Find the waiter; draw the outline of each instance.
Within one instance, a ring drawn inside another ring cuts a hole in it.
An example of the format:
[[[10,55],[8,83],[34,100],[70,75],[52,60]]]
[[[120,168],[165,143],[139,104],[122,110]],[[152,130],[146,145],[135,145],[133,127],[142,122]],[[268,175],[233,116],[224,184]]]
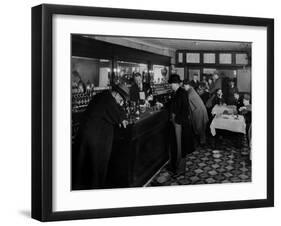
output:
[[[124,87],[118,86],[114,86],[112,91],[105,91],[95,96],[90,102],[84,114],[72,151],[72,189],[76,190],[100,188],[104,188],[105,186],[109,160],[111,155],[114,132],[114,127],[122,124],[125,128],[128,122],[125,120],[125,114],[121,107],[125,98],[128,96]]]
[[[193,142],[192,129],[189,117],[189,112],[190,112],[189,108],[188,95],[186,91],[181,87],[181,81],[179,75],[175,74],[171,74],[169,81],[172,89],[175,93],[171,101],[171,120],[175,130],[176,140],[176,149],[172,147],[171,154],[171,159],[172,167],[174,166],[175,174],[182,174],[185,170],[185,158],[186,154],[194,151],[194,146]]]
[[[236,100],[235,96],[235,93],[238,93],[238,89],[235,85],[235,81],[234,80],[230,80],[227,94],[227,104],[230,105],[235,105]]]
[[[147,83],[143,83],[142,80],[141,75],[140,73],[136,73],[134,77],[134,82],[130,89],[130,99],[131,101],[144,103],[147,97],[151,94],[151,90],[149,85]]]

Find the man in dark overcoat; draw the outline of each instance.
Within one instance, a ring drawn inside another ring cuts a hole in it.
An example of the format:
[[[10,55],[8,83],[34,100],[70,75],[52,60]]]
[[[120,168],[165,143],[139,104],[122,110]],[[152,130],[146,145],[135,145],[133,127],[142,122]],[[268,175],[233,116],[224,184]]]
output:
[[[86,189],[105,188],[106,179],[110,157],[111,155],[114,132],[114,127],[122,124],[125,128],[128,122],[125,120],[125,113],[121,107],[125,93],[122,89],[116,86],[112,91],[105,91],[95,96],[90,102],[84,113],[78,133],[72,151],[72,190],[79,190]]]
[[[173,97],[171,101],[171,120],[174,126],[176,138],[176,148],[172,147],[171,157],[171,161],[172,166],[174,166],[176,173],[182,173],[185,169],[185,158],[186,154],[191,153],[194,151],[193,137],[192,130],[189,113],[190,112],[189,108],[188,95],[186,91],[181,87],[181,81],[179,75],[173,73],[170,77],[169,82],[173,91],[175,92]]]

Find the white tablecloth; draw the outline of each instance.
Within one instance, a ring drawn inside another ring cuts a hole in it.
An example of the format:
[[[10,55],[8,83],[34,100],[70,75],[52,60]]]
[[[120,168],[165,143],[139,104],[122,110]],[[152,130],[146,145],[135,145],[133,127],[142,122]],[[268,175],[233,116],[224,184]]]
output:
[[[238,115],[238,117],[236,120],[234,115],[217,115],[213,120],[210,126],[211,132],[214,137],[216,134],[216,129],[228,130],[229,131],[246,134],[246,125],[244,117],[242,115]]]
[[[211,115],[217,115],[221,114],[225,111],[226,111],[230,114],[232,114],[236,112],[237,110],[236,111],[236,106],[232,105],[215,105],[213,108],[211,113],[213,114]]]

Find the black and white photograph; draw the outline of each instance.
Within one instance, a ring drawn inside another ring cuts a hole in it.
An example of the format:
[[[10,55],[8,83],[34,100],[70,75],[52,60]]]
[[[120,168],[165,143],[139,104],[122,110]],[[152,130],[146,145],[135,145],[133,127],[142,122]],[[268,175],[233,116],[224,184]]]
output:
[[[270,18],[177,12],[169,11],[137,10],[125,8],[112,8],[44,4],[32,7],[32,190],[32,218],[42,221],[68,220],[196,212],[266,207],[274,207],[274,20]]]
[[[71,34],[71,71],[71,135],[71,190],[85,190],[142,187],[147,188],[161,186],[206,186],[210,184],[252,183],[252,152],[251,148],[252,108],[252,43],[224,40],[181,39],[95,35],[96,34]]]
[[[270,222],[280,222],[281,202],[281,151],[281,116],[280,96],[281,72],[281,15],[278,0],[259,1],[257,5],[250,1],[198,0],[194,1],[178,0],[169,1],[133,0],[72,0],[24,1],[4,1],[1,5],[1,95],[1,183],[0,226],[37,226],[49,221],[51,226],[67,226],[71,225],[88,226],[157,226],[186,225],[205,226],[270,225]]]

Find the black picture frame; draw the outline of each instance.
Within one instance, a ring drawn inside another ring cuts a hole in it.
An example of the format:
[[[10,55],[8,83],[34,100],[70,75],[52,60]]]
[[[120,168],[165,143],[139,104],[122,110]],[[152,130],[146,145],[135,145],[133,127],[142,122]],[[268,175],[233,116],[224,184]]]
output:
[[[274,19],[230,16],[209,15],[171,12],[150,11],[126,9],[73,6],[43,4],[32,8],[32,218],[42,221],[71,220],[76,219],[114,217],[173,213],[203,211],[236,209],[266,207],[274,206]],[[261,26],[267,28],[267,140],[267,199],[233,201],[186,204],[175,204],[156,206],[150,206],[123,208],[96,209],[90,210],[79,210],[56,212],[52,210],[52,111],[52,58],[52,19],[54,14],[70,15],[93,16],[116,18],[141,19],[152,20],[173,21],[233,25]]]

